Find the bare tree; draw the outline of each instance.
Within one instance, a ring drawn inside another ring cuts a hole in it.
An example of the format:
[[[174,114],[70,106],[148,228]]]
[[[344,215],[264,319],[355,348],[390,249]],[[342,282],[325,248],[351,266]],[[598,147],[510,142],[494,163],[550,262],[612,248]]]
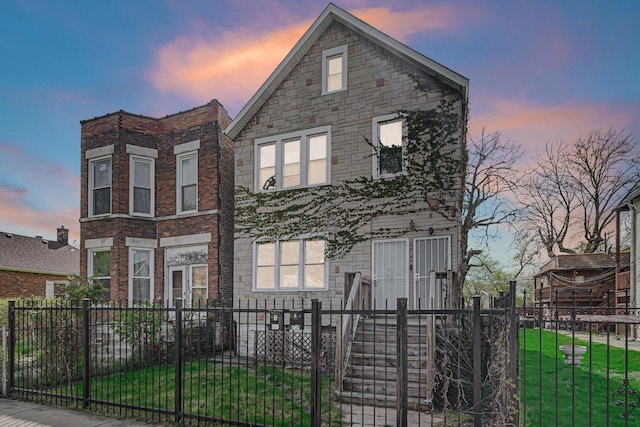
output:
[[[612,223],[614,216],[613,209],[638,181],[638,149],[631,135],[611,129],[606,131],[593,130],[570,145],[563,141],[546,144],[545,151],[538,159],[535,167],[525,177],[518,193],[520,201],[524,207],[523,224],[527,229],[534,231],[550,258],[558,253],[576,253],[575,249],[568,247],[568,242],[576,233],[583,239],[579,246],[581,252],[590,253],[603,249],[605,231]]]
[[[637,162],[639,152],[630,134],[626,134],[610,129],[606,131],[594,130],[577,140],[570,160],[573,166],[570,170],[576,188],[576,192],[579,203],[579,217],[583,225],[583,235],[585,243],[584,253],[592,253],[600,249],[604,240],[604,230],[611,224],[615,217],[613,209],[638,181],[638,167]]]
[[[517,185],[518,175],[515,165],[522,156],[524,151],[521,146],[503,138],[501,132],[488,132],[484,127],[479,136],[468,136],[468,157],[462,214],[462,229],[460,243],[461,259],[459,269],[459,285],[463,284],[469,271],[471,259],[476,253],[469,248],[469,238],[472,233],[477,234],[479,245],[484,246],[491,237],[497,226],[510,222],[516,217],[516,207],[508,197]]]
[[[573,180],[568,171],[570,167],[568,159],[569,146],[561,141],[555,144],[548,142],[545,146],[545,153],[539,157],[534,168],[524,176],[522,183],[518,191],[518,197],[523,207],[523,218],[528,230],[533,231],[551,259],[554,255],[556,246],[562,253],[576,253],[572,249],[565,247],[564,242],[570,230],[572,215],[577,207],[577,200]]]

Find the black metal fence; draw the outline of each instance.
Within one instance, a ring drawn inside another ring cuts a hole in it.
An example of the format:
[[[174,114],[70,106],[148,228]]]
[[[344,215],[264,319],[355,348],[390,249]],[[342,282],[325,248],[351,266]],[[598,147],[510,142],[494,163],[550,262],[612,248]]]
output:
[[[341,307],[322,306],[317,300],[295,306],[289,301],[246,301],[231,309],[213,306],[190,308],[149,306],[128,307],[117,304],[71,306],[63,302],[9,304],[9,392],[12,397],[124,417],[191,425],[313,426],[374,425],[518,425],[518,350],[518,326],[514,305],[482,311],[477,297],[472,308],[464,310],[408,310],[406,300],[399,300],[398,306],[385,310],[345,310]],[[341,332],[337,327],[346,313],[360,317],[347,349],[339,349],[345,363],[337,363],[336,354]]]
[[[640,309],[629,306],[629,290],[605,292],[604,296],[581,289],[555,289],[545,294],[539,291],[537,300],[528,300],[526,292],[518,311],[521,324],[520,341],[521,420],[523,426],[640,426],[640,342],[637,338],[640,324]]]

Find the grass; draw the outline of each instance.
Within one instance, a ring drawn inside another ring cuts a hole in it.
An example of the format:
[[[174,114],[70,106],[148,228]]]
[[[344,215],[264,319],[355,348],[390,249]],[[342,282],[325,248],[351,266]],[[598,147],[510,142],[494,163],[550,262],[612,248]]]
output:
[[[588,350],[579,366],[565,365],[563,356],[557,347],[561,345],[571,345],[572,337],[545,330],[530,329],[521,331],[520,339],[521,353],[521,397],[526,413],[521,413],[521,421],[526,419],[526,426],[613,426],[640,425],[640,408],[631,411],[626,425],[623,415],[625,395],[625,354],[624,349],[597,343],[591,343],[576,339],[575,345],[586,345]],[[628,386],[626,395],[630,404],[638,399],[638,395],[631,391],[640,392],[640,352],[628,351]]]
[[[198,360],[184,364],[182,379],[182,412],[202,417],[278,426],[310,426],[311,378],[300,371],[262,366],[248,367],[223,366],[209,361]],[[173,412],[175,408],[175,366],[162,366],[105,375],[91,380],[91,398],[116,404],[152,408],[156,410]],[[323,383],[322,398],[323,425],[340,425],[339,411],[331,406],[331,385],[328,381]],[[97,405],[102,412],[109,412],[114,415],[140,418],[146,415],[136,410],[122,409],[108,405]],[[82,383],[76,383],[73,392],[82,397]]]

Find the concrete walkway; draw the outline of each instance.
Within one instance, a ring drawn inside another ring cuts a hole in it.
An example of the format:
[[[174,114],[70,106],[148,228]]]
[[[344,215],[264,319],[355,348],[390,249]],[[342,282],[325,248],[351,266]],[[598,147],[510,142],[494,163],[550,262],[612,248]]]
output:
[[[123,427],[141,427],[160,426],[163,424],[150,424],[137,422],[129,420],[122,420],[101,416],[93,415],[85,412],[61,409],[39,404],[8,399],[0,398],[0,426],[5,427]]]

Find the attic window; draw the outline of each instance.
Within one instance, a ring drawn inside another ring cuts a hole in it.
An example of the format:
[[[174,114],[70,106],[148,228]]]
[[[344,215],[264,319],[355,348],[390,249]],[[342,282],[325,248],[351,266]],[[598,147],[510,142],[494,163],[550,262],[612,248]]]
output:
[[[347,45],[344,45],[326,50],[322,52],[322,95],[342,91],[347,89]]]

